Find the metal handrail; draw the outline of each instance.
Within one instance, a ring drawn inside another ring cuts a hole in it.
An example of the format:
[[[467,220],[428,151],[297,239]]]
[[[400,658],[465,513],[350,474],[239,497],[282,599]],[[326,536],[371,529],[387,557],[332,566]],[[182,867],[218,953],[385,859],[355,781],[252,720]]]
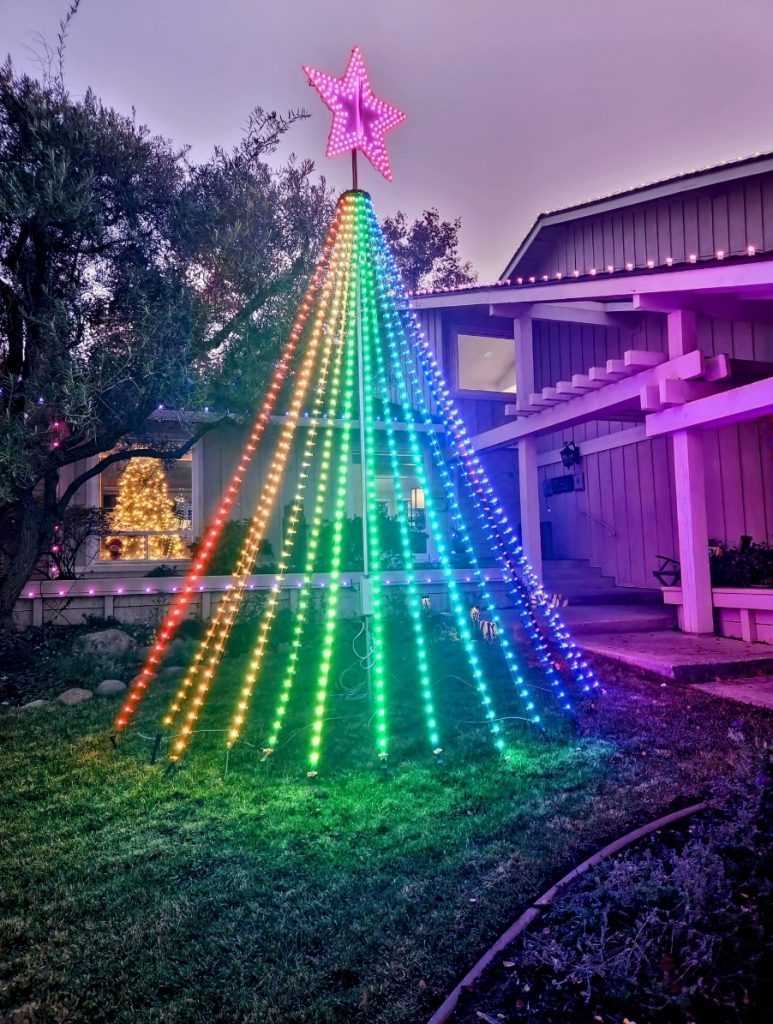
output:
[[[586,509],[582,508],[578,508],[579,512],[585,515],[590,519],[607,530],[608,530],[611,536],[616,537],[618,532],[609,524],[602,520]]]

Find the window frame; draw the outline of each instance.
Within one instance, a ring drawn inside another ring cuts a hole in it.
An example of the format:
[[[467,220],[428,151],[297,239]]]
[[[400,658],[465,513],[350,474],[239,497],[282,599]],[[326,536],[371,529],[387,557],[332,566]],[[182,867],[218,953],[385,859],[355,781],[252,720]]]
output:
[[[449,334],[448,363],[451,370],[450,378],[453,383],[452,392],[456,397],[507,403],[515,403],[518,395],[518,385],[517,370],[515,382],[516,390],[511,392],[487,391],[462,387],[460,382],[459,351],[459,335],[495,340],[510,341],[513,347],[514,369],[517,363],[515,350],[516,342],[512,335],[495,329],[485,330],[481,327],[461,324],[451,326]]]

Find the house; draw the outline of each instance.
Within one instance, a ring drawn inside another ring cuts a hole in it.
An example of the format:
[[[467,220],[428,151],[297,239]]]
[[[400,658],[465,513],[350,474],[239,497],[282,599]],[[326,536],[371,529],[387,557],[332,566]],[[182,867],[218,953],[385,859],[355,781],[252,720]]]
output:
[[[710,587],[709,543],[768,542],[773,534],[773,205],[773,154],[765,154],[680,175],[539,216],[498,279],[492,284],[415,296],[413,302],[492,479],[516,490],[510,505],[529,559],[537,570],[550,558],[585,560],[624,587],[660,588],[652,572],[664,563],[681,574],[680,586],[664,588],[665,601],[677,605],[683,630],[773,641],[773,592]]]

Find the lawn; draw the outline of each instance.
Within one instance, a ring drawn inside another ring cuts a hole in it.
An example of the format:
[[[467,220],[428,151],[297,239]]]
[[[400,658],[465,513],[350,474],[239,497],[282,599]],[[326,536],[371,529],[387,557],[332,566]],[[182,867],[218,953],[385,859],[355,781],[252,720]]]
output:
[[[53,704],[36,711],[10,711],[1,718],[3,860],[0,869],[0,1021],[130,1024],[350,1022],[423,1022],[457,980],[520,911],[578,859],[638,824],[709,793],[718,781],[753,774],[763,744],[773,739],[773,716],[678,687],[607,673],[604,693],[580,711],[577,729],[545,739],[510,722],[506,756],[492,754],[473,687],[452,676],[460,666],[458,643],[438,635],[432,656],[446,667],[439,705],[445,751],[443,763],[435,763],[424,738],[409,660],[393,657],[391,687],[393,751],[387,768],[374,763],[368,703],[332,685],[320,778],[310,782],[304,776],[309,733],[304,715],[287,723],[285,748],[263,763],[258,740],[235,748],[225,779],[222,733],[201,733],[178,770],[165,775],[166,759],[150,765],[151,737],[175,683],[159,680],[130,733],[115,750],[108,739],[116,704],[96,699],[72,709]],[[238,650],[229,659],[203,728],[223,727],[245,658]]]

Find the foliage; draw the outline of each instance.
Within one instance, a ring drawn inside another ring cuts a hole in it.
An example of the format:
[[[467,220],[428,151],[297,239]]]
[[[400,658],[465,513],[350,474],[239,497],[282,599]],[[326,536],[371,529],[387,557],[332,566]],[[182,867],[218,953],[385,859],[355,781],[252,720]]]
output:
[[[226,521],[221,531],[217,546],[209,562],[208,575],[231,575],[237,565],[242,548],[246,540],[250,525],[250,520],[246,519]],[[267,559],[273,556],[273,546],[267,538],[263,538],[260,543],[258,554],[259,559]],[[202,538],[196,538],[191,545],[191,556],[194,560],[202,542]]]
[[[712,587],[773,587],[773,546],[763,542],[753,542],[733,547],[728,547],[718,541],[711,541],[710,555],[711,577]]]
[[[733,787],[725,802],[676,830],[659,833],[595,868],[556,899],[548,912],[505,955],[508,965],[497,970],[498,983],[477,997],[475,1006],[509,1010],[506,1019],[515,1024],[562,1019],[584,1024],[596,1020],[645,1020],[650,1024],[685,1024],[689,1021],[729,1024],[762,1020],[763,1007],[770,1005],[773,952],[771,941],[773,883],[769,874],[773,859],[773,784],[769,764],[754,786]]]
[[[395,216],[385,218],[382,226],[387,241],[390,245],[406,289],[412,291],[429,288],[442,288],[476,283],[477,277],[470,262],[462,261],[459,250],[460,217],[453,221],[441,220],[436,208],[423,211],[422,215],[409,225],[403,212],[399,210]]]
[[[84,561],[84,554],[89,542],[106,536],[110,527],[106,513],[101,509],[89,506],[69,506],[64,512],[61,523],[55,525],[53,542],[49,551],[39,564],[38,570],[50,578],[73,580],[82,577],[87,567]]]
[[[24,630],[0,629],[0,700],[18,702],[42,696],[51,697],[71,686],[92,687],[110,675],[128,680],[132,673],[133,657],[131,653],[112,659],[79,653],[72,645],[83,633],[96,629],[119,628],[131,634],[141,643],[148,643],[151,638],[146,627],[140,624],[127,626],[110,617],[85,615],[83,626],[48,625],[44,627],[32,627]]]
[[[175,577],[183,574],[187,570],[182,569],[176,565],[172,565],[165,563],[161,563],[150,570],[145,574],[146,578],[164,578]]]
[[[279,114],[255,109],[241,143],[231,151],[216,149],[211,159],[199,165],[131,118],[103,106],[90,90],[81,99],[68,96],[60,79],[39,81],[15,73],[9,61],[0,70],[0,397],[0,616],[5,616],[39,556],[50,547],[54,529],[79,486],[112,462],[141,455],[178,456],[228,415],[248,415],[263,392],[287,328],[308,279],[332,205],[324,181],[314,181],[312,164],[291,159],[281,166],[272,160],[279,142],[302,113]],[[96,456],[97,464],[58,488],[61,468]],[[151,420],[160,405],[180,411],[171,431]],[[206,406],[216,413],[204,422],[189,414]]]

